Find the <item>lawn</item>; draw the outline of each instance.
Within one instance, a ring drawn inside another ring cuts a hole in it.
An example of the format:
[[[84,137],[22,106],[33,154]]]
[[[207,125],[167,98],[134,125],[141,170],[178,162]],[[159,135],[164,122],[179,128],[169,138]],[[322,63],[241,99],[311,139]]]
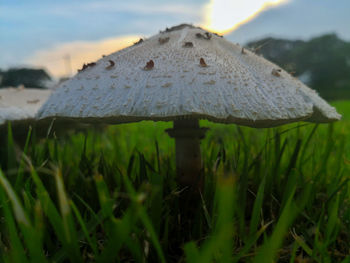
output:
[[[175,179],[175,143],[164,131],[171,123],[157,122],[144,122],[111,126],[62,135],[51,133],[45,141],[37,139],[35,130],[29,131],[27,143],[16,147],[10,132],[7,140],[6,155],[1,158],[0,187],[0,262],[269,262],[350,262],[350,185],[350,101],[341,101],[333,104],[343,116],[342,121],[329,125],[324,124],[296,123],[272,129],[256,129],[201,121],[201,125],[211,128],[201,145],[204,166],[205,184],[203,192],[194,203],[185,203],[181,197],[185,189],[178,188]]]

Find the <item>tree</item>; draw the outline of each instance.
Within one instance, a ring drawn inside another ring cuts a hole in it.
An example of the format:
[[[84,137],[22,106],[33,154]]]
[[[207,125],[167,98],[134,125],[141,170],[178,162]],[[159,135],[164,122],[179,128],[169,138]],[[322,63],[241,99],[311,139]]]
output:
[[[51,80],[51,78],[45,70],[41,69],[19,68],[17,69],[10,69],[7,71],[0,73],[1,75],[2,73],[2,83],[0,83],[0,85],[4,87],[7,86],[14,86],[23,85],[28,88],[46,88],[44,83]]]
[[[350,98],[350,43],[344,41],[340,39],[334,34],[329,34],[311,39],[310,41],[290,40],[267,38],[254,42],[249,43],[248,47],[263,55],[266,58],[272,61],[289,72],[292,72],[307,84],[318,91],[321,95],[327,99],[343,99]]]

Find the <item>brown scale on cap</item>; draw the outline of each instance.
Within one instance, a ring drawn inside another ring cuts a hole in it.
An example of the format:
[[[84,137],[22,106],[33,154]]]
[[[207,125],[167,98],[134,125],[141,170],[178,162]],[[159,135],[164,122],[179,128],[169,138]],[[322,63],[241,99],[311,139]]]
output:
[[[223,35],[219,35],[219,34],[214,32],[213,34],[221,38],[223,38]]]
[[[160,45],[161,43],[161,45],[166,43],[169,42],[170,37],[165,37],[167,38],[159,38],[158,41]]]
[[[134,45],[137,45],[143,42],[144,41],[141,37],[137,42],[134,42]]]
[[[207,67],[208,66],[203,58],[200,58],[200,66],[203,67]]]
[[[271,73],[273,75],[277,77],[281,77],[280,76],[281,69],[273,69]]]
[[[189,48],[193,47],[193,43],[191,42],[185,42],[183,46],[184,47]]]
[[[201,38],[206,40],[210,40],[212,36],[210,33],[206,32],[204,34],[198,33],[196,35],[197,38]]]
[[[109,65],[104,68],[108,70],[109,70],[113,68],[115,64],[115,62],[111,60],[107,61],[110,63]]]
[[[196,28],[192,25],[186,24],[179,24],[181,25],[174,26],[170,28],[167,27],[164,31],[160,31],[160,33],[164,33],[171,32],[178,30],[181,30],[185,28],[185,27],[194,28]]]
[[[80,70],[77,71],[79,72],[84,71],[86,69],[90,67],[92,67],[96,65],[96,63],[94,62],[90,63],[85,64],[84,62],[82,69]]]
[[[37,99],[33,99],[35,100],[27,100],[26,102],[29,104],[35,104],[39,102],[41,100]]]
[[[145,68],[144,66],[144,70],[150,70],[154,68],[154,62],[155,61],[151,60],[147,62]]]

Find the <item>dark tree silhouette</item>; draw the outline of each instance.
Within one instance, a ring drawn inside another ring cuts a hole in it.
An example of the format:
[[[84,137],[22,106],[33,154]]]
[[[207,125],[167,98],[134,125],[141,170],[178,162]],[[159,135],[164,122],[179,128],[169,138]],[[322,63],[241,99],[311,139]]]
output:
[[[295,76],[299,77],[306,82],[311,87],[315,89],[326,99],[350,99],[350,43],[340,39],[334,34],[329,34],[314,38],[308,41],[276,39],[272,38],[267,38],[257,41],[248,43],[248,47],[272,61],[289,72],[293,72]]]
[[[8,69],[10,70],[4,72],[0,72],[0,75],[2,75],[2,80],[0,84],[2,87],[23,85],[28,88],[46,88],[45,85],[45,81],[47,81],[51,80],[51,78],[45,70],[41,69],[19,68],[17,69]]]

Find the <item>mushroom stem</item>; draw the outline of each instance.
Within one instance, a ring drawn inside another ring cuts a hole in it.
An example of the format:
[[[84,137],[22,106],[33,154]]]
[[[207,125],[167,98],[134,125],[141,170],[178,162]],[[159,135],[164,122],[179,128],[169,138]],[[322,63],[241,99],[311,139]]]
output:
[[[176,156],[176,162],[177,180],[180,187],[187,187],[190,191],[194,193],[198,193],[202,189],[203,185],[203,176],[201,155],[200,146],[200,140],[204,138],[207,128],[199,128],[199,120],[191,120],[178,120],[174,121],[173,129],[168,129],[167,132],[171,138],[175,138]]]

